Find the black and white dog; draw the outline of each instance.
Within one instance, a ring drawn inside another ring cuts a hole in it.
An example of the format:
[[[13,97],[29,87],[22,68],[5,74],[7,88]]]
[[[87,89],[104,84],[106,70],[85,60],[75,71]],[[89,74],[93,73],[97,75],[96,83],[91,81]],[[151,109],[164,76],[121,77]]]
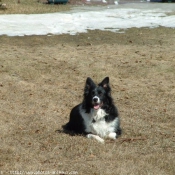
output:
[[[86,81],[85,87],[84,90],[84,98],[82,103],[74,107],[71,112],[69,122],[65,125],[62,127],[66,130],[72,131],[77,134],[86,134],[88,138],[93,138],[103,143],[104,141],[105,140],[101,138],[105,138],[116,139],[121,133],[120,123],[118,111],[113,102],[113,100],[111,96],[111,89],[109,85],[109,77],[106,77],[102,82],[97,85],[94,83],[92,79],[88,77]]]

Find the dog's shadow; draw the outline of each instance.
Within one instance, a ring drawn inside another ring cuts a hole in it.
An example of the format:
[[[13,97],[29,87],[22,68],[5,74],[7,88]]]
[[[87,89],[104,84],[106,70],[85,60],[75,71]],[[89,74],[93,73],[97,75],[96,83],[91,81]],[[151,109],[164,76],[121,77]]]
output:
[[[85,137],[86,135],[86,133],[77,133],[73,131],[69,130],[66,129],[65,125],[62,125],[62,128],[60,129],[55,130],[55,133],[60,134],[66,134],[72,136],[81,136]]]
[[[64,129],[64,126],[62,126],[62,129],[59,129],[55,130],[56,133],[61,134],[67,134],[71,136],[76,136],[77,134],[75,132]]]

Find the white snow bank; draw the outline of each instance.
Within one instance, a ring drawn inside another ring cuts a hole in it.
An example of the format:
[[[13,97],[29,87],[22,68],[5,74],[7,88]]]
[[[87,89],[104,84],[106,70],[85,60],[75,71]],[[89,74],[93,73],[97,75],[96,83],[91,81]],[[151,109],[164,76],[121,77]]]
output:
[[[129,6],[129,4],[125,5],[121,5],[101,7],[79,7],[69,12],[63,13],[44,14],[20,15],[0,15],[0,35],[18,36],[31,35],[63,34],[64,33],[73,35],[78,33],[87,32],[87,29],[94,30],[94,29],[116,31],[120,29],[125,29],[133,27],[138,27],[136,28],[145,27],[156,27],[160,26],[169,27],[175,28],[175,15],[168,15],[165,13],[174,11],[171,4],[171,8],[166,7],[161,5],[157,6],[147,2],[144,6],[134,4]],[[170,6],[169,4],[166,5]]]

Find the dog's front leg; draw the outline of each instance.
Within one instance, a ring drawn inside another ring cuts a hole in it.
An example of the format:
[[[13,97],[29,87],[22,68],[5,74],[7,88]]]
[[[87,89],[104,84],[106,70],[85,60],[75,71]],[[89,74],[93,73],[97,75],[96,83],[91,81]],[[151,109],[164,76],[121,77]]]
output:
[[[104,139],[103,139],[97,135],[91,134],[87,134],[87,138],[92,138],[97,140],[98,142],[103,143],[104,143]]]
[[[118,135],[114,132],[110,132],[112,133],[109,133],[108,138],[115,140],[117,136]]]

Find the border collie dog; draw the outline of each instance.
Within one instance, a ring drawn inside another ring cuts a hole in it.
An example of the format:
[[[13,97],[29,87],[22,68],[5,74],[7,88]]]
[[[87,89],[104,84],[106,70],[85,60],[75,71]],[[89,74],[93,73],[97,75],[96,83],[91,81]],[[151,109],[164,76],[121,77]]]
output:
[[[104,138],[116,139],[121,133],[120,123],[118,111],[116,107],[113,102],[113,100],[111,96],[111,89],[109,85],[109,77],[104,78],[102,82],[97,85],[94,83],[92,79],[88,77],[86,81],[86,82],[84,90],[84,98],[82,103],[74,107],[71,112],[69,122],[65,125],[63,127],[65,130],[72,131],[77,134],[86,134],[87,138],[93,138],[102,143],[104,143]]]

